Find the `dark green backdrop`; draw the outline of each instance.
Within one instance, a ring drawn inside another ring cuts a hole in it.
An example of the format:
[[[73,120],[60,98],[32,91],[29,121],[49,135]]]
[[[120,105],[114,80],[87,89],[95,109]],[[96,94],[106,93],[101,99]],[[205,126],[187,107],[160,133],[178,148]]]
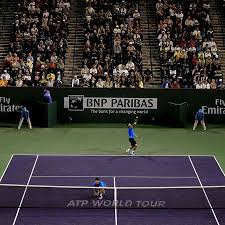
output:
[[[104,98],[109,97],[134,98],[157,98],[157,109],[153,109],[148,110],[148,113],[142,114],[138,114],[141,121],[147,123],[151,121],[163,121],[169,116],[169,106],[168,102],[179,103],[187,102],[188,106],[188,119],[191,121],[197,109],[203,105],[214,109],[217,107],[222,111],[218,113],[207,113],[206,118],[208,122],[225,122],[225,109],[223,113],[225,97],[225,91],[221,90],[198,90],[184,89],[180,90],[166,89],[90,89],[68,88],[54,88],[50,90],[54,101],[57,101],[58,122],[70,120],[84,122],[127,122],[130,118],[135,116],[134,114],[114,113],[116,114],[98,113],[91,113],[89,108],[83,111],[68,111],[68,109],[64,109],[64,97],[71,95],[81,95],[87,97],[100,97]],[[15,88],[12,87],[8,88],[0,88],[0,118],[1,122],[14,122],[18,120],[19,114],[18,106],[25,105],[31,110],[31,116],[32,114],[32,109],[35,102],[41,101],[43,89],[41,88]],[[10,110],[14,112],[3,112]],[[10,97],[10,103],[8,102]]]

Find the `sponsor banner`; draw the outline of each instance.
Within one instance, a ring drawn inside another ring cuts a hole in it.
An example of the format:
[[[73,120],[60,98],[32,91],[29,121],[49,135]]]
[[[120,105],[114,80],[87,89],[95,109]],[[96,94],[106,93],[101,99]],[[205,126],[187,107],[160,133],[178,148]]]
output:
[[[202,108],[204,112],[205,115],[225,115],[225,101],[222,99],[218,99],[216,98],[214,102],[215,102],[215,105],[213,106],[209,106],[203,105]]]
[[[68,95],[70,96],[64,98],[64,108],[68,109],[70,111],[83,111],[86,109],[114,109],[119,110],[123,109],[138,110],[156,110],[157,108],[157,98],[127,98],[109,97],[103,98],[105,97],[87,97],[80,95]]]
[[[188,106],[188,121],[192,122],[197,110],[202,107],[206,116],[206,123],[225,123],[225,90],[201,90],[181,89],[177,90],[171,89],[167,90],[163,89],[113,89],[65,88],[48,88],[51,92],[53,100],[57,102],[58,121],[61,122],[72,121],[67,119],[71,117],[73,122],[108,122],[123,123],[132,120],[132,115],[139,116],[140,123],[151,123],[153,120],[158,123],[163,123],[168,120],[170,113],[169,102],[172,102],[176,104],[187,102]],[[25,87],[27,88],[6,87],[8,88],[0,88],[0,118],[1,122],[17,122],[21,105],[25,105],[33,115],[36,107],[35,105],[42,101],[42,95],[43,89],[41,88]]]
[[[0,112],[2,113],[6,113],[19,112],[21,107],[20,105],[13,104],[11,98],[9,97],[0,97]]]

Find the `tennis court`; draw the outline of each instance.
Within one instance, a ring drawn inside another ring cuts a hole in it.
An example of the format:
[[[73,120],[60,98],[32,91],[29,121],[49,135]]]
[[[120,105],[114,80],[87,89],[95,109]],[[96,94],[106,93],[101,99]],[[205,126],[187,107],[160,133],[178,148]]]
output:
[[[131,157],[127,156],[78,156],[28,155],[13,155],[10,160],[0,181],[0,225],[11,225],[110,225],[225,225],[225,176],[218,162],[214,156],[138,156]],[[96,176],[107,183],[106,192],[103,200],[96,200],[93,196],[93,182]]]

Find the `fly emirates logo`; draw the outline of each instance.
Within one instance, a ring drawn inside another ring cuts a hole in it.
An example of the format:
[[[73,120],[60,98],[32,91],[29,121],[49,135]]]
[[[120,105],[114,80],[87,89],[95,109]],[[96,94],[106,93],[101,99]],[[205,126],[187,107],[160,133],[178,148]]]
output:
[[[215,99],[215,105],[213,106],[202,106],[202,108],[205,114],[208,115],[225,115],[225,101],[222,99]]]

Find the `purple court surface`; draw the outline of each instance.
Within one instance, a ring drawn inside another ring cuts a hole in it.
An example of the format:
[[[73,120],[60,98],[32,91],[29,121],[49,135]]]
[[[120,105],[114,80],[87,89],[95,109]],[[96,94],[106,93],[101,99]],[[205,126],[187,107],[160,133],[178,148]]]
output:
[[[75,156],[25,155],[13,155],[10,160],[0,180],[0,225],[225,225],[225,175],[218,162],[214,156],[88,156]],[[105,196],[101,201],[93,197],[93,181],[97,176],[107,184]],[[96,202],[103,204],[99,206]]]

